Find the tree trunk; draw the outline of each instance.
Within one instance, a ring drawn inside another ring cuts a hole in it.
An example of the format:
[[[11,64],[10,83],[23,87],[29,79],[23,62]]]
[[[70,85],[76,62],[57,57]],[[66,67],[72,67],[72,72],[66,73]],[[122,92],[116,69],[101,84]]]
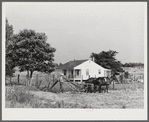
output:
[[[10,83],[11,86],[12,84],[11,80],[12,74],[12,73],[9,65],[8,64],[9,71]]]
[[[29,82],[29,86],[33,85],[32,84],[32,79],[33,71],[31,69],[30,73]]]

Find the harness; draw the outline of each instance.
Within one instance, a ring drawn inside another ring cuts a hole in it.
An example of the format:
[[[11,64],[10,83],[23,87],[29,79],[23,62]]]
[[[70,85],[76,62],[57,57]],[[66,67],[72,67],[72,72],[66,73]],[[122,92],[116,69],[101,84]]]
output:
[[[107,82],[107,79],[104,77],[105,82]]]

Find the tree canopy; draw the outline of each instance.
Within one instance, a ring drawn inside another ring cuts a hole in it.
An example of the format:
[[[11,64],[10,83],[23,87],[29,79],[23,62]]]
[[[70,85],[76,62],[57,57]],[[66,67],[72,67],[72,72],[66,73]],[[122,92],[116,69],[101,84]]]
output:
[[[120,61],[117,61],[117,59],[115,57],[118,52],[111,50],[107,51],[103,51],[97,54],[96,53],[92,53],[90,57],[93,58],[94,57],[95,62],[101,66],[108,69],[111,69],[113,73],[114,73],[118,72],[123,71],[122,66],[121,68],[122,65]]]
[[[5,45],[6,59],[6,68],[5,72],[6,70],[6,75],[11,76],[13,75],[14,71],[15,64],[13,63],[12,62],[12,57],[10,57],[6,54],[8,54],[10,50],[9,49],[9,45],[12,45],[13,41],[12,43],[13,30],[13,26],[11,24],[10,26],[8,20],[6,17],[6,21],[5,30],[6,28],[5,32],[6,30],[5,37],[6,40],[5,41],[6,47]]]
[[[20,68],[20,71],[28,71],[28,74],[30,70],[30,78],[32,77],[32,73],[35,71],[46,72],[50,73],[51,72],[54,70],[54,66],[55,66],[53,62],[54,60],[54,53],[56,50],[56,49],[51,47],[49,43],[45,42],[47,41],[47,35],[46,37],[45,33],[37,33],[33,30],[29,30],[25,29],[22,31],[21,31],[17,34],[13,35],[12,41],[13,39],[13,44],[11,45],[9,45],[9,53],[7,53],[8,58],[9,57],[12,57],[13,62]]]
[[[49,72],[53,71],[53,67],[54,55],[53,53],[57,50],[54,48],[50,47],[50,44],[46,42],[47,38],[47,36],[43,33],[37,33],[33,30],[29,30],[25,29],[25,30],[19,32],[19,34],[15,35],[14,35],[13,39],[14,45],[11,46],[11,50],[13,51],[13,54],[12,53],[9,55],[13,55],[13,59],[13,60],[18,63],[16,64],[20,67],[21,71],[27,70],[34,71]]]
[[[11,38],[13,34],[13,26],[11,24],[10,26],[7,18],[6,19],[6,33],[5,37],[6,41],[6,47],[11,40]]]

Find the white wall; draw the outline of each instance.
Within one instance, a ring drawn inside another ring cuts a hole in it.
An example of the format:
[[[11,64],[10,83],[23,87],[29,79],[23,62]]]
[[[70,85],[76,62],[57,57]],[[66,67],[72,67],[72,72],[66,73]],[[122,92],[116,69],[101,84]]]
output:
[[[89,69],[89,73],[90,77],[94,77],[96,76],[97,77],[101,77],[105,76],[104,73],[105,69],[99,65],[94,62],[90,60],[87,61],[75,67],[74,69],[81,69],[82,70],[83,80],[87,80],[89,77],[89,76],[86,75],[86,69]],[[100,68],[101,73],[99,74],[98,72]]]
[[[81,78],[77,77],[76,76],[75,80],[81,80],[83,75],[83,80],[87,80],[89,77],[89,76],[86,75],[86,69],[89,69],[89,73],[90,77],[100,77],[104,77],[105,75],[104,71],[105,71],[107,70],[94,62],[90,60],[87,60],[87,61],[75,67],[74,69],[81,69]],[[60,69],[56,69],[55,72],[56,74],[60,75],[62,72],[62,70]],[[101,72],[99,75],[98,71],[99,72],[99,68]],[[68,74],[68,69],[67,71],[67,76]]]

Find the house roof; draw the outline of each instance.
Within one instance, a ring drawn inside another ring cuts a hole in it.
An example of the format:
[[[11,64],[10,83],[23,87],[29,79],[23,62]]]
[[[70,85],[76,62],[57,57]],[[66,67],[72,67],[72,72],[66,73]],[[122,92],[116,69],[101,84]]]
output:
[[[70,61],[64,64],[57,67],[57,69],[72,69],[77,66],[88,60],[88,59],[84,60],[76,60]]]

